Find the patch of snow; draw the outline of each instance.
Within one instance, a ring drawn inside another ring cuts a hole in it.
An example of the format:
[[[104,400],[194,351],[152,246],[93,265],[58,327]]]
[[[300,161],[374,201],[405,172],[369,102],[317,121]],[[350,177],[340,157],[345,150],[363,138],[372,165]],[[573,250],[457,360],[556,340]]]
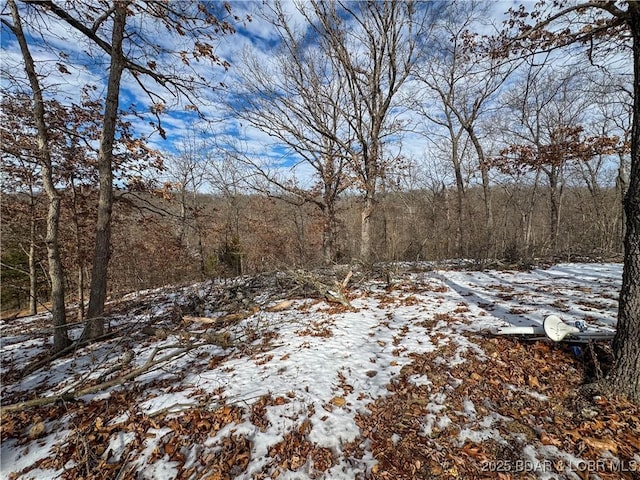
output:
[[[532,390],[530,389],[519,387],[515,385],[511,384],[505,384],[505,386],[508,390],[522,392],[540,401],[550,401],[548,396]]]
[[[402,367],[413,362],[412,355],[441,350],[434,361],[449,379],[442,391],[430,393],[421,433],[428,437],[455,424],[460,442],[481,442],[490,439],[505,443],[494,424],[508,419],[497,414],[488,400],[482,404],[490,413],[481,417],[471,399],[463,399],[462,415],[449,418],[451,392],[465,384],[467,378],[455,378],[449,370],[471,359],[486,359],[485,351],[472,341],[477,332],[503,325],[540,325],[545,315],[558,314],[568,323],[586,317],[585,299],[597,296],[602,308],[588,310],[590,329],[601,330],[615,325],[615,301],[622,274],[620,264],[563,264],[527,272],[433,270],[446,267],[427,264],[413,265],[409,274],[394,273],[394,289],[387,291],[383,282],[370,281],[351,291],[354,311],[329,313],[330,305],[313,299],[294,300],[286,310],[271,313],[263,307],[279,304],[268,291],[253,298],[263,309],[228,328],[235,345],[227,349],[209,344],[181,356],[135,380],[146,387],[136,397],[139,413],[152,414],[169,407],[197,404],[204,400],[248,407],[264,395],[287,398],[286,403],[266,405],[264,432],[251,422],[250,413],[184,452],[188,466],[196,466],[202,450],[215,451],[231,435],[240,435],[252,443],[251,462],[237,480],[249,480],[270,466],[269,450],[305,421],[311,422],[306,438],[316,446],[332,449],[338,463],[322,474],[313,472],[309,461],[296,472],[283,472],[279,478],[352,480],[368,476],[376,463],[368,440],[362,440],[363,459],[349,458],[343,454],[343,444],[356,441],[361,433],[355,415],[368,413],[371,402],[390,394],[386,386],[399,376]],[[4,404],[7,398],[23,398],[35,391],[52,396],[88,379],[97,380],[118,363],[123,351],[118,339],[80,348],[74,355],[53,361],[48,370],[40,370],[0,387]],[[204,314],[214,319],[226,313],[216,310],[216,299],[229,287],[246,282],[246,278],[210,281],[182,288],[162,288],[125,295],[125,300],[152,299],[152,305],[113,320],[112,325],[146,325],[155,317],[166,316],[175,305],[186,304],[194,295],[203,302]],[[46,346],[42,337],[35,338],[24,332],[39,332],[50,317],[42,315],[18,320],[10,325],[0,321],[2,366],[27,362],[41,354]],[[63,420],[61,432],[20,445],[13,438],[1,443],[1,477],[25,469],[54,454],[55,447],[67,441],[70,418]],[[176,477],[179,467],[166,456],[148,464],[149,459],[170,429],[148,429],[143,448],[131,462],[141,478],[167,479]],[[565,478],[577,478],[568,467],[582,461],[554,446],[524,447],[525,459],[533,464],[556,460],[566,462]],[[161,356],[173,351],[165,348],[182,340],[172,334],[164,340],[145,337],[132,347],[135,354],[131,369],[144,364],[155,347],[163,348]],[[105,455],[119,462],[134,438],[133,433],[112,434]],[[428,392],[433,384],[426,374],[414,373],[408,381]],[[62,472],[34,470],[17,478],[58,478]],[[114,390],[128,388],[127,384],[81,398],[86,403],[108,398]],[[545,394],[508,384],[507,389],[522,391],[542,402],[550,400]],[[127,411],[114,418],[104,418],[108,425],[136,419]],[[246,341],[248,331],[256,332],[258,340]],[[515,433],[508,439],[526,441],[526,436]],[[545,471],[535,471],[539,478],[554,478]],[[262,339],[268,334],[274,341],[263,346]],[[563,310],[559,312],[556,300],[562,300]],[[208,367],[211,358],[222,358]]]
[[[483,428],[490,428],[496,422],[500,422],[509,421],[509,418],[499,414],[496,412],[492,412],[481,420],[479,425]]]
[[[431,414],[427,414],[424,418],[424,422],[420,433],[422,436],[429,437],[433,434],[433,428],[437,418],[436,415]]]
[[[433,413],[439,413],[448,408],[448,406],[444,404],[440,403],[436,403],[430,402],[427,406],[427,410]]]
[[[463,402],[463,410],[465,415],[470,419],[475,419],[477,414],[475,406],[473,402],[467,398],[465,398]]]
[[[312,423],[313,427],[308,436],[309,440],[321,447],[331,448],[340,451],[343,444],[354,440],[360,435],[360,430],[356,423],[354,418],[350,415],[345,415],[327,412],[322,412],[320,419],[317,412],[312,419]]]
[[[109,459],[109,462],[120,462],[123,454],[128,444],[135,439],[135,432],[117,432],[111,435],[107,448],[104,454],[104,458]]]
[[[497,441],[501,443],[506,443],[497,429],[493,429],[473,430],[471,428],[465,427],[459,432],[458,439],[461,446],[468,440],[474,443],[481,443],[487,440],[493,440]]]
[[[173,480],[177,478],[179,465],[178,462],[170,461],[169,456],[165,454],[164,457],[152,463],[147,463],[139,474],[138,478],[152,480]]]
[[[197,404],[193,399],[189,390],[182,390],[184,391],[169,393],[164,393],[150,399],[139,404],[141,411],[148,415],[152,415],[162,410],[166,410],[170,413],[172,409],[177,410],[184,410],[186,406],[191,405],[196,406]]]
[[[0,446],[0,476],[7,479],[12,473],[16,473],[28,468],[42,460],[50,456],[57,443],[71,433],[70,429],[54,432],[33,442],[26,445],[21,445],[14,439],[4,440]],[[38,469],[28,473],[25,478],[33,478],[37,480],[48,478],[55,479],[59,478],[63,470],[42,470]]]
[[[445,415],[441,417],[438,421],[437,426],[440,430],[443,430],[448,427],[453,423],[449,416],[445,414]]]
[[[409,377],[409,381],[411,381],[414,385],[419,386],[428,386],[432,385],[432,383],[428,378],[426,375],[422,375],[414,374]]]

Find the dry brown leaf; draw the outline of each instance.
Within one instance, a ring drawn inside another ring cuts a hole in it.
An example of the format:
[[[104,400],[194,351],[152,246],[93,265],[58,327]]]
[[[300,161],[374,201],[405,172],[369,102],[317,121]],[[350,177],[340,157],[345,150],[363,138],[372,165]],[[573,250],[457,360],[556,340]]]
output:
[[[212,324],[217,322],[219,320],[212,318],[205,317],[187,316],[183,316],[182,319],[185,322],[195,322],[207,324]]]
[[[573,439],[571,440],[576,441],[582,438],[583,435],[576,429],[571,429],[573,430],[568,430],[563,433],[570,435],[569,436]]]
[[[27,434],[30,439],[35,439],[41,436],[45,433],[45,426],[44,422],[41,421],[36,423],[29,427]]]
[[[614,454],[618,452],[618,447],[616,443],[611,439],[599,439],[591,437],[584,437],[583,441],[591,447],[597,450],[602,451],[608,451],[614,453]]]
[[[341,407],[344,405],[345,405],[346,401],[343,397],[333,397],[330,401],[334,406]]]
[[[527,379],[527,384],[532,388],[538,388],[538,390],[541,386],[537,377],[533,375],[529,375]]]
[[[545,432],[540,433],[540,440],[543,445],[548,445],[561,446],[561,441],[555,437],[551,436]]]
[[[165,446],[165,453],[167,454],[171,457],[173,456],[177,449],[175,439],[171,439]]]

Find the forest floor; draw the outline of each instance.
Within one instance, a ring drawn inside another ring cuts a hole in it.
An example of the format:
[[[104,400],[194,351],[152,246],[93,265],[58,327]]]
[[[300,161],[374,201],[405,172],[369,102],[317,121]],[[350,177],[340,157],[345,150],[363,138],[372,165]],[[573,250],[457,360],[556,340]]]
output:
[[[489,330],[506,325],[539,325],[548,314],[556,314],[569,323],[584,319],[592,329],[613,330],[622,273],[621,264],[564,264],[530,270],[468,270],[459,265],[423,264],[392,264],[377,274],[354,271],[349,279],[347,267],[315,272],[290,271],[139,292],[110,303],[106,315],[110,336],[44,363],[51,349],[47,314],[1,321],[2,399],[0,477],[7,479],[383,479],[480,479],[485,478],[598,479],[640,479],[640,409],[624,401],[602,395],[585,385],[607,373],[611,347],[603,342],[577,350],[566,344],[491,336]],[[75,326],[70,335],[77,339],[81,326]]]

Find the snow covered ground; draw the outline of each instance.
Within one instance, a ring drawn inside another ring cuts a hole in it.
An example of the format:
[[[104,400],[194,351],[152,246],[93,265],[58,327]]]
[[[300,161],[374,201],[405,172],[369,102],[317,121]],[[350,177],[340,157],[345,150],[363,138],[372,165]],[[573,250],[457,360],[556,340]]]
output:
[[[487,336],[486,331],[504,325],[539,325],[548,314],[556,314],[569,323],[583,319],[594,329],[613,332],[622,273],[620,264],[565,264],[529,271],[470,271],[432,268],[426,264],[390,266],[388,278],[362,278],[351,283],[347,293],[352,309],[278,286],[249,288],[255,279],[209,282],[179,289],[166,288],[130,295],[110,306],[110,326],[118,335],[77,351],[27,375],[17,374],[26,364],[45,355],[50,335],[46,331],[46,314],[2,323],[2,406],[41,397],[65,398],[47,405],[2,414],[1,477],[14,479],[101,478],[313,479],[426,478],[510,478],[582,478],[585,468],[597,478],[632,478],[640,472],[639,429],[632,421],[638,410],[596,397],[576,408],[576,387],[581,384],[587,353],[578,358],[566,347],[545,342],[527,343]],[[601,413],[615,410],[617,425],[607,433],[595,427]]]

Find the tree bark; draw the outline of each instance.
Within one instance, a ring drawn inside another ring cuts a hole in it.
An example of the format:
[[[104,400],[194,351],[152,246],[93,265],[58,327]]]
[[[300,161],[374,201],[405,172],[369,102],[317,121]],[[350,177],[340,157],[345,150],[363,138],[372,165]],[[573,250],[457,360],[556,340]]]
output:
[[[481,144],[472,125],[463,125],[467,132],[475,148],[478,158],[481,175],[483,190],[483,195],[485,211],[485,238],[487,253],[487,257],[491,258],[495,257],[495,243],[494,226],[495,226],[493,210],[493,204],[488,168],[486,165],[486,158]]]
[[[338,244],[338,230],[337,203],[338,197],[341,190],[342,174],[335,175],[332,161],[328,162],[331,174],[326,180],[323,179],[324,190],[323,193],[323,201],[318,206],[322,213],[323,217],[322,245],[323,261],[324,265],[329,265],[336,261]]]
[[[550,244],[552,252],[554,255],[558,253],[558,236],[560,220],[560,214],[562,199],[562,186],[560,185],[559,168],[555,166],[551,166],[548,173],[550,193]]]
[[[73,177],[71,177],[70,181],[72,197],[72,215],[75,237],[76,261],[78,272],[78,282],[77,286],[78,304],[78,312],[80,320],[84,320],[85,316],[85,305],[84,290],[85,286],[84,265],[84,261],[82,253],[82,238],[78,208],[78,196],[77,189]]]
[[[111,218],[113,203],[113,173],[112,168],[113,150],[118,112],[120,83],[125,64],[122,48],[128,3],[119,1],[114,3],[114,23],[113,27],[110,72],[108,82],[103,127],[97,161],[99,174],[99,198],[89,302],[87,313],[89,319],[82,338],[98,338],[104,334],[104,321],[101,317],[103,313],[107,289],[107,277],[110,254]]]
[[[350,154],[353,168],[359,178],[365,198],[365,204],[361,213],[361,234],[360,259],[366,263],[372,261],[372,217],[375,207],[376,186],[385,169],[383,156],[384,139],[400,131],[400,124],[389,122],[389,115],[394,106],[394,99],[414,68],[418,49],[418,40],[424,32],[417,18],[419,9],[413,5],[402,2],[366,2],[359,5],[363,8],[352,9],[347,2],[324,2],[313,0],[311,4],[316,20],[312,24],[319,35],[327,58],[333,67],[333,74],[343,78],[348,105],[341,106],[341,113],[353,134],[354,140],[343,145]],[[354,18],[359,28],[352,33],[348,25],[347,17]],[[357,48],[352,45],[350,41],[356,41]]]
[[[451,125],[449,129],[452,142],[452,158],[456,183],[456,210],[457,216],[455,246],[455,251],[458,258],[462,258],[465,256],[463,252],[464,239],[463,232],[463,209],[465,192],[464,189],[464,180],[462,174],[461,165],[459,155],[459,140],[460,136],[455,134]]]
[[[524,249],[526,257],[529,258],[532,254],[533,221],[534,211],[537,199],[537,193],[540,175],[540,169],[536,169],[535,179],[528,202],[526,211],[524,214],[526,220],[524,230]]]
[[[633,115],[631,145],[631,165],[628,188],[624,201],[624,209],[626,220],[623,279],[619,302],[617,329],[613,344],[615,363],[608,380],[613,392],[625,394],[636,403],[640,403],[640,151],[640,3],[628,2],[629,23],[633,39],[634,93]]]
[[[37,294],[37,272],[36,249],[36,221],[35,200],[33,192],[30,192],[31,196],[30,213],[31,216],[30,221],[30,242],[28,258],[29,266],[29,270],[30,288],[29,293],[30,297],[29,302],[29,314],[33,315],[37,314],[37,305],[38,301]]]
[[[372,215],[375,209],[374,202],[374,192],[367,191],[367,193],[361,215],[361,241],[360,256],[361,260],[368,262],[372,260]]]
[[[628,181],[629,181],[626,169],[624,154],[620,153],[619,156],[619,161],[618,174],[616,180],[616,190],[619,196],[621,203],[624,204],[624,200],[628,187]],[[619,223],[618,236],[615,241],[619,244],[624,241],[626,229],[626,218],[623,207],[619,213]]]
[[[325,206],[322,210],[323,217],[322,245],[323,261],[324,265],[330,265],[334,259],[335,238],[333,225],[333,221],[329,208]]]
[[[52,320],[54,328],[54,351],[61,351],[71,343],[67,333],[66,322],[66,314],[64,292],[64,273],[59,250],[58,237],[61,199],[53,180],[52,163],[48,140],[49,134],[45,118],[44,100],[34,61],[29,49],[22,27],[21,20],[15,0],[9,0],[8,4],[11,11],[13,22],[12,30],[16,37],[20,47],[25,66],[25,70],[32,90],[34,120],[36,125],[39,160],[42,167],[42,174],[43,186],[49,200],[47,219],[47,229],[45,241],[48,255],[48,269],[51,285]]]

